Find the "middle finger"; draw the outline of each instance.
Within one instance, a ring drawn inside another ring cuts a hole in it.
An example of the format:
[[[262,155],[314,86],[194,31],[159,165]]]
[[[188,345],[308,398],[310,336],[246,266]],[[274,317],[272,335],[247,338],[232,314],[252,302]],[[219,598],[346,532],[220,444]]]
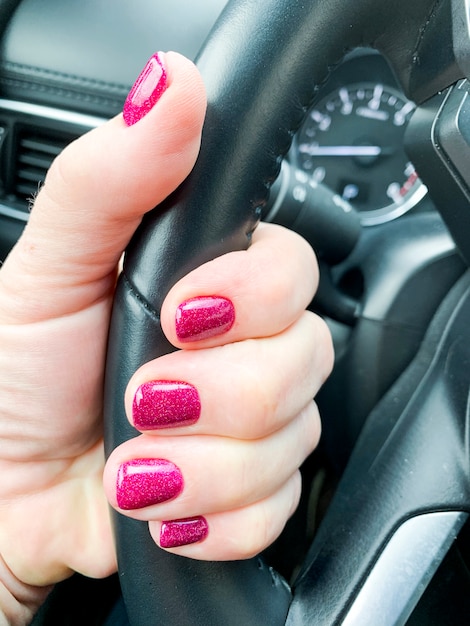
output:
[[[290,420],[313,398],[331,370],[332,358],[330,335],[322,319],[306,311],[299,320],[283,332],[273,337],[239,342],[215,348],[171,353],[144,365],[131,379],[126,395],[126,412],[131,423],[141,432],[169,435],[206,434],[247,439],[263,437],[282,427]]]

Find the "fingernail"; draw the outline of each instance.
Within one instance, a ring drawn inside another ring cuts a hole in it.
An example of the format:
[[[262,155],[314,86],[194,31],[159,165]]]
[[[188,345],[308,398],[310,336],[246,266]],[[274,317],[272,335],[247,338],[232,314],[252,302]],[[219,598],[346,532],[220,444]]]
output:
[[[128,94],[123,109],[123,115],[125,123],[130,126],[137,122],[151,110],[167,87],[167,74],[162,61],[162,53],[157,53],[150,58]]]
[[[163,548],[172,548],[187,545],[201,541],[206,538],[208,531],[208,525],[205,517],[199,516],[200,517],[182,519],[162,522],[160,533],[160,546]]]
[[[233,326],[235,319],[235,310],[232,302],[228,299],[216,296],[208,296],[190,299],[179,305],[176,312],[176,333],[179,340],[183,342],[196,341],[205,339],[225,333]]]
[[[183,486],[183,477],[178,467],[169,461],[162,459],[136,459],[123,463],[118,470],[116,491],[118,507],[125,510],[137,509],[171,500],[181,493]]]
[[[134,426],[140,430],[148,430],[194,424],[200,418],[201,404],[198,392],[195,387],[184,382],[174,381],[151,381],[143,384],[136,391],[133,402],[132,412]]]

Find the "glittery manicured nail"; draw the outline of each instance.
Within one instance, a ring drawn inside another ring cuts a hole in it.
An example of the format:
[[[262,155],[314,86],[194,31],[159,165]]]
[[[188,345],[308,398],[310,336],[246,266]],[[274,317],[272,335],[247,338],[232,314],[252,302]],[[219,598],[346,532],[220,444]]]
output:
[[[140,430],[149,430],[170,427],[192,425],[200,418],[201,404],[198,392],[195,387],[184,382],[174,381],[151,381],[145,383],[138,388],[133,401],[132,413],[134,426]]]
[[[120,508],[125,510],[136,509],[164,502],[175,498],[183,490],[183,477],[178,467],[169,461],[162,459],[135,459],[124,463],[120,466],[118,471],[116,489],[117,503]]]
[[[201,541],[206,538],[208,531],[208,525],[205,517],[199,516],[200,517],[182,519],[162,522],[160,534],[160,544],[162,548],[172,548],[187,545]]]
[[[208,338],[225,333],[233,326],[235,319],[235,310],[232,302],[228,299],[216,296],[207,296],[205,297],[199,297],[188,300],[179,305],[176,312],[176,333],[179,340],[183,342],[196,341]]]
[[[167,74],[162,61],[162,53],[157,53],[151,57],[144,68],[131,89],[126,99],[123,109],[123,115],[125,123],[130,126],[137,122],[151,110],[167,87]]]

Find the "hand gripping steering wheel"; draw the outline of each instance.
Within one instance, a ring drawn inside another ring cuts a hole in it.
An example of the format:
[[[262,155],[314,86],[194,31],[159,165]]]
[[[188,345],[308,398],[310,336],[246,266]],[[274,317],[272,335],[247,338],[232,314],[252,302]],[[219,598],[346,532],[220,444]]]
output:
[[[128,250],[115,301],[110,334],[105,401],[107,453],[136,433],[127,423],[122,400],[129,377],[143,363],[173,349],[164,338],[159,321],[160,305],[171,286],[191,269],[222,253],[247,247],[273,180],[318,86],[347,51],[359,46],[374,46],[387,57],[406,94],[419,105],[465,76],[469,65],[468,0],[234,0],[229,3],[196,61],[205,81],[209,103],[200,156],[192,174],[170,198],[145,218]],[[461,359],[469,359],[468,349],[457,339],[467,333],[469,282],[465,277],[445,302],[408,374],[397,384],[394,399],[385,399],[380,409],[372,414],[330,508],[304,564],[303,571],[292,589],[260,559],[229,563],[196,562],[161,551],[152,541],[145,524],[114,514],[120,578],[131,626],[289,625],[373,624],[376,612],[387,618],[382,624],[404,624],[421,585],[464,521],[470,502],[468,459],[465,455],[465,427],[468,385]],[[418,571],[398,588],[396,569],[410,551]],[[428,539],[419,551],[415,537]],[[389,605],[390,585],[397,585]],[[432,561],[424,568],[425,557]]]

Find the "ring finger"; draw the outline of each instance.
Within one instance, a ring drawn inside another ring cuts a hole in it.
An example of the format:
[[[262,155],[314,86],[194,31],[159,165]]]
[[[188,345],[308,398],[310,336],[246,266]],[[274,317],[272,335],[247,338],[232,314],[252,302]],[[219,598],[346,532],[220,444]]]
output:
[[[136,519],[147,520],[177,519],[238,509],[264,499],[274,493],[300,466],[317,444],[320,434],[320,421],[316,405],[312,401],[298,416],[283,428],[261,440],[245,441],[219,437],[203,436],[169,437],[162,438],[143,435],[124,443],[113,452],[106,465],[104,477],[105,490],[111,505],[127,515]]]
[[[236,510],[191,518],[149,523],[150,532],[155,542],[163,548],[187,557],[204,560],[234,560],[250,558],[265,549],[279,536],[286,522],[294,512],[298,504],[301,490],[300,472],[297,471],[273,494],[267,498],[254,504]]]

